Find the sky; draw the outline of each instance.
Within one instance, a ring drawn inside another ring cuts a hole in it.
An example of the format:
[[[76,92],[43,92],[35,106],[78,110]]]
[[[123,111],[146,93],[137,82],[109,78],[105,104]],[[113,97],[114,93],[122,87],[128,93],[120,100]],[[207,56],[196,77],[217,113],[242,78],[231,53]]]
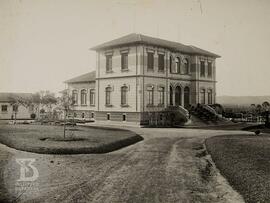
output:
[[[94,51],[88,49],[99,44],[134,32],[196,46],[223,56],[216,61],[217,77],[217,95],[246,95],[251,96],[270,95],[269,81],[270,75],[269,59],[270,49],[270,0],[265,0],[0,0],[0,92],[36,92],[42,90],[49,90],[53,92],[59,92],[65,88],[63,81],[82,74],[95,70],[96,62],[96,56]]]

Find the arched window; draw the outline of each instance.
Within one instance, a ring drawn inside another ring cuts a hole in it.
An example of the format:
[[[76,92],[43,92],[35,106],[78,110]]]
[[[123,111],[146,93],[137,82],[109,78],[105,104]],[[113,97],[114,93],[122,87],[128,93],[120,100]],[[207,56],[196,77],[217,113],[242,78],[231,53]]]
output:
[[[121,105],[127,105],[127,97],[128,87],[126,86],[122,86],[121,89]]]
[[[110,87],[106,87],[105,92],[105,104],[107,105],[111,105],[111,94],[112,88]]]
[[[153,106],[154,104],[154,87],[153,86],[149,86],[147,87],[148,97],[148,104],[146,105],[150,106]]]
[[[170,56],[169,67],[170,65],[170,73],[173,73],[172,63],[173,61],[172,56]]]
[[[213,103],[212,98],[212,90],[210,88],[208,91],[208,104],[212,104]]]
[[[200,102],[201,104],[205,104],[205,89],[201,89],[200,92]]]
[[[184,90],[184,106],[185,108],[189,107],[190,103],[190,91],[189,87],[185,87]]]
[[[84,88],[82,91],[81,89],[81,105],[86,105],[87,99],[87,92]]]
[[[180,86],[177,86],[175,89],[175,106],[179,106],[182,105],[182,90]]]
[[[159,87],[158,92],[159,90],[159,105],[164,105],[164,104],[165,96],[164,98],[165,94],[165,88],[163,87]]]
[[[78,94],[77,90],[73,90],[72,93],[72,103],[76,105],[78,104]]]
[[[184,59],[183,73],[184,74],[189,74],[189,60],[188,59]]]
[[[92,89],[90,91],[90,105],[95,105],[95,91],[96,90]]]
[[[176,67],[175,73],[180,73],[180,58],[178,57],[176,57],[175,61],[176,65],[175,63],[175,69]]]
[[[169,91],[170,97],[170,105],[173,105],[173,89],[171,85],[170,87],[170,93]]]

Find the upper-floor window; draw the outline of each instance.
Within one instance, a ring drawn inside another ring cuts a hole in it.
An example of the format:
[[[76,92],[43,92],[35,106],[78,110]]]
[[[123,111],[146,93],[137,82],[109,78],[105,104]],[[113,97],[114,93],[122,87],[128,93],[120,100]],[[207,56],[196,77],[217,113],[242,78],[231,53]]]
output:
[[[175,73],[180,73],[180,59],[181,58],[177,57],[176,56],[175,63],[176,68]]]
[[[189,74],[189,60],[188,59],[184,59],[183,71],[181,72],[184,74]]]
[[[77,90],[73,90],[72,93],[72,103],[76,105],[78,104],[78,94]]]
[[[112,71],[112,55],[106,55],[106,72],[108,72]]]
[[[87,103],[87,93],[85,89],[84,89],[82,90],[81,91],[81,105],[86,105]]]
[[[8,106],[6,105],[2,105],[1,108],[2,113],[3,112],[7,112],[8,108]]]
[[[206,62],[202,61],[200,63],[200,75],[201,77],[205,77],[205,63]]]
[[[212,62],[208,62],[208,77],[212,77]]]
[[[164,71],[164,63],[165,65],[164,60],[164,55],[162,54],[158,54],[158,71]]]
[[[112,88],[110,87],[106,87],[105,92],[105,104],[107,105],[111,105],[111,94]]]
[[[201,89],[200,94],[200,102],[201,104],[205,104],[205,89]]]
[[[165,94],[165,88],[163,87],[159,87],[158,92],[159,90],[159,105],[164,105],[165,97],[164,98]]]
[[[154,104],[154,87],[153,86],[149,86],[148,88],[147,86],[148,98],[148,104],[146,105],[150,106],[153,106]]]
[[[173,73],[173,69],[172,65],[173,61],[172,56],[170,56],[169,63],[170,73]]]
[[[147,70],[153,71],[154,69],[154,54],[150,52],[148,52],[147,55]]]
[[[121,105],[127,105],[127,97],[128,87],[126,86],[122,86],[121,89]]]
[[[123,70],[127,70],[128,68],[128,53],[122,53],[121,56],[121,69]]]
[[[90,91],[90,105],[95,105],[95,91],[96,90],[92,89]]]

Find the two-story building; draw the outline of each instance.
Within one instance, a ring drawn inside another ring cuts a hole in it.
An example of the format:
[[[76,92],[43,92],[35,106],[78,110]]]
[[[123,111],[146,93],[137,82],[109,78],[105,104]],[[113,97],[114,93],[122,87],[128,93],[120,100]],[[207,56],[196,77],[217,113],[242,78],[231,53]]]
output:
[[[70,92],[77,102],[76,110],[84,116],[87,114],[91,117],[94,116],[96,120],[102,120],[140,123],[143,119],[143,112],[163,111],[167,106],[182,106],[186,108],[199,103],[204,104],[211,104],[215,103],[216,93],[216,66],[215,59],[220,56],[194,46],[189,46],[179,43],[133,33],[129,35],[110,41],[92,48],[96,53],[96,71],[65,81],[69,86]]]

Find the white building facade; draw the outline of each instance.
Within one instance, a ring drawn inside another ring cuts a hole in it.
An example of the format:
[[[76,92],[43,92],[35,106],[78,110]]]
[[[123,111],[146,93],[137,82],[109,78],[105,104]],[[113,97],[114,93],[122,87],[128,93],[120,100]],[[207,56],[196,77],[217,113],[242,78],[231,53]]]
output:
[[[93,48],[96,52],[97,57],[96,62],[96,71],[91,73],[91,80],[89,76],[88,81],[83,81],[78,78],[77,82],[67,81],[70,92],[77,91],[78,103],[77,111],[87,111],[91,118],[94,112],[95,120],[103,120],[123,122],[131,122],[142,123],[144,112],[162,111],[169,106],[181,106],[187,108],[199,104],[211,104],[215,103],[216,93],[216,59],[220,56],[195,47],[138,34],[131,34],[126,36],[103,44]],[[90,90],[94,91],[95,102],[93,106],[93,101],[90,102]],[[86,96],[80,92],[86,90]]]

